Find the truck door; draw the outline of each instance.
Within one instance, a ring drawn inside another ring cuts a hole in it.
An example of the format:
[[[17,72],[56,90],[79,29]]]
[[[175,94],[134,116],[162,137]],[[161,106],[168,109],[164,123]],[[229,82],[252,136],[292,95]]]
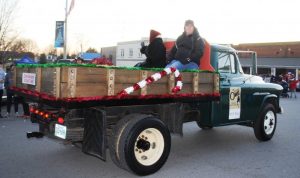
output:
[[[217,54],[218,66],[218,70],[220,73],[220,87],[221,99],[219,103],[215,103],[213,108],[213,116],[214,124],[219,125],[225,125],[231,123],[240,121],[241,107],[241,83],[234,80],[238,74],[237,61],[236,56],[235,58],[235,53],[226,51],[218,51]]]

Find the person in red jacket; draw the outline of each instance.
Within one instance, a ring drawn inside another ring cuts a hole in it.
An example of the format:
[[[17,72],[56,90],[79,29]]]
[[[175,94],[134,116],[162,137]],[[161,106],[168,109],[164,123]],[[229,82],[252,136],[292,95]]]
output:
[[[300,80],[295,80],[294,78],[290,80],[289,89],[290,87],[290,97],[291,99],[294,94],[295,98],[297,98],[296,91],[297,85],[299,81]]]

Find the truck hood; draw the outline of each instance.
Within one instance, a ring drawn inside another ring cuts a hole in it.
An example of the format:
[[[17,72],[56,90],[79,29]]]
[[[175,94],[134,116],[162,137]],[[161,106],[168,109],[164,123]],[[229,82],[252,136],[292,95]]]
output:
[[[244,74],[244,77],[246,81],[244,82],[247,83],[265,83],[262,77],[254,75]]]
[[[264,88],[272,88],[276,90],[283,90],[283,87],[281,85],[273,83],[266,83],[263,79],[262,77],[253,75],[244,74],[244,77],[246,81],[245,80],[245,84],[257,84],[259,87]]]

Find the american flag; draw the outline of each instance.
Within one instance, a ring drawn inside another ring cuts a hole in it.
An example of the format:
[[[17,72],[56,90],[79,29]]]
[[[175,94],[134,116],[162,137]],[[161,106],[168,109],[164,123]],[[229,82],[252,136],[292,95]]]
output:
[[[70,14],[73,9],[75,5],[75,0],[72,0],[72,1],[69,8],[68,15]]]

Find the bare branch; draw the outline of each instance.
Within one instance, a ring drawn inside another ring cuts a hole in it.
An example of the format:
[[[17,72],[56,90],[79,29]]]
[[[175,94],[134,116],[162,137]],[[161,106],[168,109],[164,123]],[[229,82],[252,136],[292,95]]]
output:
[[[12,25],[14,20],[16,8],[19,0],[0,0],[0,61],[4,61],[8,58],[10,58],[7,55],[7,51],[9,51],[11,46],[13,46],[13,44],[17,38],[18,35],[13,35],[13,32],[15,32],[15,30],[13,30]]]

